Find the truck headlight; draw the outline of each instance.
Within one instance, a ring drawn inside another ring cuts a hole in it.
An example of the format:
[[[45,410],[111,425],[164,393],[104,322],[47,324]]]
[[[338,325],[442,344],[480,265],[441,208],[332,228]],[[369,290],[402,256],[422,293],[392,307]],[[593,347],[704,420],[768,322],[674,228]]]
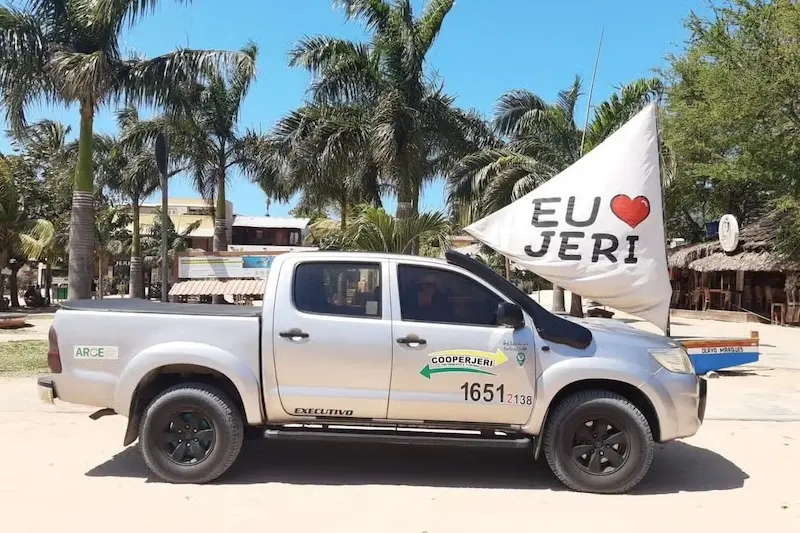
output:
[[[692,363],[685,349],[681,347],[674,347],[670,348],[654,348],[648,350],[649,354],[663,367],[669,371],[677,373],[694,374],[694,369]]]

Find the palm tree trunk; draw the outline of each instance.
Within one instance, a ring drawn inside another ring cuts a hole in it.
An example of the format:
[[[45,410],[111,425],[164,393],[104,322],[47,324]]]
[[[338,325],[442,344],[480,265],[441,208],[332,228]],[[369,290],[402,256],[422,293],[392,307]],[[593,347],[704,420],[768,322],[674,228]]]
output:
[[[221,164],[218,178],[215,214],[214,233],[212,251],[227,251],[227,246],[226,200],[225,187],[226,183],[225,174],[225,167]],[[217,304],[224,303],[224,296],[215,294],[212,298],[212,303]]]
[[[570,315],[574,317],[578,317],[582,318],[584,316],[582,302],[582,298],[579,294],[572,293],[571,300],[571,304]]]
[[[4,298],[5,290],[5,276],[2,272],[3,269],[6,268],[6,264],[8,259],[6,249],[0,247],[0,311],[5,310],[5,302]]]
[[[68,275],[69,299],[91,299],[91,284],[93,275],[94,229],[92,147],[93,109],[91,102],[84,100],[80,105],[81,116],[78,161],[75,174],[70,225]]]
[[[347,224],[346,218],[347,216],[347,198],[346,193],[342,195],[341,202],[341,217],[340,226],[342,231],[346,230]]]
[[[17,259],[13,265],[9,267],[11,271],[8,282],[10,295],[10,306],[13,308],[21,308],[19,298],[18,273],[23,263]]]
[[[223,168],[219,173],[218,177],[217,190],[213,244],[212,251],[227,251],[227,235],[226,231],[227,227],[226,214],[225,172]]]
[[[552,291],[552,311],[556,313],[561,313],[565,312],[565,308],[564,293],[563,288],[553,284]]]
[[[130,273],[129,296],[132,298],[144,298],[143,276],[141,251],[140,228],[140,211],[139,200],[137,197],[132,203],[133,210],[132,221],[133,225],[130,264]]]
[[[98,254],[98,274],[97,295],[97,299],[103,299],[103,295],[104,273],[103,271],[104,267],[104,254],[101,248]]]
[[[49,261],[46,265],[44,281],[45,285],[45,290],[46,294],[45,299],[46,306],[50,306],[52,302],[51,294],[52,290],[52,269]]]

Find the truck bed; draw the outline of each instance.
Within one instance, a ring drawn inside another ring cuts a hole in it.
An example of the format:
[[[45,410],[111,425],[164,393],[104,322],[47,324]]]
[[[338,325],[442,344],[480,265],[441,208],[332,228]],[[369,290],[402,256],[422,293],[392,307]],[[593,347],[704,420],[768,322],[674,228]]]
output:
[[[180,315],[240,317],[261,317],[262,307],[231,305],[205,304],[171,303],[156,302],[137,298],[110,298],[99,300],[71,300],[60,303],[60,307],[73,311],[115,312],[134,313]]]

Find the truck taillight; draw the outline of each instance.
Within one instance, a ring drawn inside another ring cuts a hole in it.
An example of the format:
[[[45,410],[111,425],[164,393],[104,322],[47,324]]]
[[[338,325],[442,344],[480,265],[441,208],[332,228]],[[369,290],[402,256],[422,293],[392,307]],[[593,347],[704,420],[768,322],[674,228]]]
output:
[[[51,326],[48,335],[48,349],[47,356],[48,366],[52,374],[53,373],[62,373],[62,368],[57,336],[54,326]]]

